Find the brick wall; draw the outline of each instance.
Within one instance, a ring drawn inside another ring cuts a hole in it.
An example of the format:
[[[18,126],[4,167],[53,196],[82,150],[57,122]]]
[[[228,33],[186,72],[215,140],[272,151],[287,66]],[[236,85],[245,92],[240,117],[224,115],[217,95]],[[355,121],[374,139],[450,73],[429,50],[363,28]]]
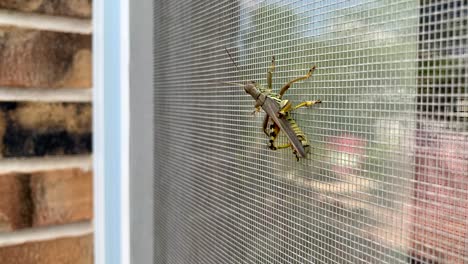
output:
[[[19,1],[14,0],[2,0],[0,4],[0,263],[93,263],[92,226],[92,202],[91,129],[92,117],[91,98],[92,78],[91,35],[88,31],[91,23],[91,0],[70,0],[66,1],[46,0]],[[35,23],[25,24],[24,16]]]

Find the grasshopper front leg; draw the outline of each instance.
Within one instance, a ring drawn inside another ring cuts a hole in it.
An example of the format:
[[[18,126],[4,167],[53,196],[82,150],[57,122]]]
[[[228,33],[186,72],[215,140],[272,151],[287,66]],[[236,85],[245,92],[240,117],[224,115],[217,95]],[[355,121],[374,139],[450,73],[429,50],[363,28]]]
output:
[[[261,112],[261,107],[260,106],[256,106],[254,110],[255,111],[252,111],[251,115],[255,115],[256,113]]]

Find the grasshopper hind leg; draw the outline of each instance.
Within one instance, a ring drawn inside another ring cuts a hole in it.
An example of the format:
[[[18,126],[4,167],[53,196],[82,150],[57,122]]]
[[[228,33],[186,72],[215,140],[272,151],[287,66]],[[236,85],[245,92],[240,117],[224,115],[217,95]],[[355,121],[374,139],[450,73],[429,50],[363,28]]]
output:
[[[302,107],[309,107],[313,105],[322,103],[321,100],[317,100],[313,101],[305,101],[293,107],[291,110],[292,111]]]
[[[268,146],[271,150],[275,150],[279,149],[275,146],[275,139],[276,141],[280,129],[279,128],[275,123],[271,122],[270,125],[268,134],[269,138]],[[267,132],[266,130],[265,132]]]
[[[268,137],[269,135],[269,140],[268,147],[273,150],[283,149],[286,148],[290,148],[291,146],[291,144],[289,143],[281,145],[275,145],[275,142],[278,136],[280,129],[276,124],[272,122],[270,125],[269,130]]]
[[[303,80],[305,80],[311,77],[316,68],[315,64],[308,72],[306,75],[298,77],[298,78],[292,80],[286,84],[282,87],[279,93],[279,97],[281,98],[291,86],[294,83]]]
[[[275,145],[275,142],[278,136],[280,129],[275,123],[271,123],[270,128],[269,137],[270,137],[269,141],[268,146],[271,150],[276,150],[290,148],[292,147],[291,143],[288,143],[280,145]],[[294,154],[295,154],[297,159],[299,159],[299,157],[295,151]]]

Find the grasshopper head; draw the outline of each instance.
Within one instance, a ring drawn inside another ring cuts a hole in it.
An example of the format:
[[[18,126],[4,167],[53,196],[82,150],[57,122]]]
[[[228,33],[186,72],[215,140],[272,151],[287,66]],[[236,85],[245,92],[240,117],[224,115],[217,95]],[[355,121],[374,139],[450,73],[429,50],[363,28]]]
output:
[[[252,96],[255,100],[259,97],[261,93],[257,87],[257,85],[255,81],[250,81],[252,82],[248,82],[244,87],[245,91]]]

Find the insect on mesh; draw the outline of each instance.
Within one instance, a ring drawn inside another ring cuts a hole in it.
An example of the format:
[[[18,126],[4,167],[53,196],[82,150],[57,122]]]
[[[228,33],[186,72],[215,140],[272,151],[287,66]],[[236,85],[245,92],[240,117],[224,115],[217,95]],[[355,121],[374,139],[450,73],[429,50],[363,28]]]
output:
[[[324,0],[204,1],[159,0],[155,5],[154,89],[155,93],[155,263],[468,263],[468,146],[467,139],[468,95],[466,89],[468,58],[468,1],[361,0],[335,1]],[[317,69],[311,78],[294,84],[283,97],[295,103],[320,99],[322,104],[294,111],[292,115],[310,141],[311,149],[306,158],[297,161],[290,148],[274,151],[267,148],[268,139],[262,131],[263,112],[252,116],[254,101],[242,88],[233,84],[253,80],[266,85],[266,75],[273,55],[277,58],[272,87],[277,93],[282,85],[306,72],[315,64]],[[230,51],[239,71],[226,53],[225,48]]]

